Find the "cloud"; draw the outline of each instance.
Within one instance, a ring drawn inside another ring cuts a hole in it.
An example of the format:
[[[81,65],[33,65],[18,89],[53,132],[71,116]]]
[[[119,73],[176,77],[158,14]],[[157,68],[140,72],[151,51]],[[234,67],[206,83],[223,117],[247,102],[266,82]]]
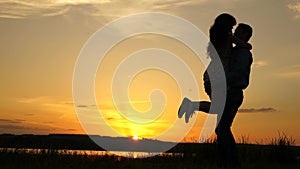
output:
[[[298,64],[290,66],[293,68],[297,68],[300,69],[300,64]]]
[[[4,124],[2,123],[7,124],[18,124],[23,122],[24,120],[17,119],[13,120],[9,119],[0,119],[0,124]]]
[[[279,73],[278,74],[279,77],[284,78],[298,78],[296,79],[300,78],[300,64],[296,64],[298,65],[292,65],[288,67],[284,68],[284,70],[283,70]]]
[[[20,119],[12,119],[14,120],[8,119],[0,119],[0,133],[23,133],[21,134],[27,133],[31,133],[35,134],[40,133],[52,133],[56,131],[64,133],[75,132],[79,131],[78,129],[72,128],[67,128],[64,126],[59,126],[58,124],[50,122],[38,122],[28,121]]]
[[[254,61],[253,64],[253,66],[259,68],[257,67],[262,67],[270,65],[269,64],[269,63],[265,61]]]
[[[139,12],[152,11],[156,10],[171,9],[177,8],[183,6],[191,5],[193,6],[200,3],[206,2],[208,0],[188,0],[184,1],[178,0],[168,0],[164,1],[158,0],[126,0],[128,1],[120,0],[48,0],[43,1],[29,0],[25,1],[17,0],[5,0],[0,2],[0,18],[9,18],[22,19],[32,17],[42,17],[64,15],[74,12],[94,16],[102,16],[117,17],[134,13]]]
[[[86,108],[90,106],[87,105],[77,105],[79,106],[75,106],[81,108]]]
[[[24,114],[24,116],[33,116],[37,114],[32,113],[26,113],[28,114]]]
[[[15,100],[19,103],[20,103],[29,108],[34,109],[34,111],[26,113],[25,116],[27,116],[27,117],[36,115],[37,116],[46,116],[46,114],[51,113],[53,118],[56,118],[74,120],[74,107],[72,104],[68,104],[72,102],[71,98],[60,97],[56,96],[41,96],[39,97],[34,97],[18,98]]]
[[[74,5],[79,4],[101,4],[110,3],[113,1],[109,0],[55,0],[53,1],[52,2],[52,3],[59,4],[76,4]]]
[[[70,102],[64,102],[64,104],[69,105],[74,105],[74,102],[68,101]]]
[[[115,118],[111,117],[107,118],[105,119],[107,120],[115,120]]]
[[[152,4],[153,8],[158,9],[166,9],[175,8],[183,6],[195,5],[201,3],[206,2],[206,0],[196,0],[198,1],[192,0],[187,0],[183,1],[179,0],[167,0],[163,1],[159,0],[152,0],[152,2],[150,1]],[[144,2],[147,2],[147,0],[144,0]]]
[[[73,106],[73,102],[69,101],[71,100],[70,98],[66,98],[53,96],[41,96],[37,97],[31,97],[17,98],[16,101],[20,103],[25,104],[38,105],[52,107],[50,106],[57,107],[71,107]]]
[[[46,98],[48,97],[33,97],[31,98],[19,98],[18,97],[17,102],[27,104],[33,104],[40,103],[46,100],[50,100]]]
[[[75,107],[82,108],[94,108],[92,109],[96,108],[98,108],[96,107],[101,105],[88,105],[80,104]]]
[[[13,18],[17,19],[24,18],[31,16],[40,15],[43,13],[46,15],[54,15],[54,13],[61,13],[57,6],[56,6],[49,4],[37,2],[33,2],[27,1],[27,2],[15,0],[11,1],[4,1],[0,2],[0,9],[1,7],[0,13],[0,17],[5,18]]]
[[[31,129],[31,128],[27,126],[26,128],[23,122],[27,122],[25,120],[17,119],[0,119],[0,133],[3,129],[4,131],[9,130],[22,130]]]
[[[98,9],[94,6],[98,5],[103,4],[111,2],[107,0],[66,0],[38,1],[34,0],[30,1],[10,0],[12,1],[1,1],[0,4],[0,18],[10,18],[21,19],[30,17],[34,17],[53,16],[63,15],[73,10],[79,11],[83,13],[99,12],[98,11]]]
[[[288,6],[287,6],[291,11],[295,13],[295,17],[296,19],[300,19],[300,2],[299,2],[292,4],[288,4]]]
[[[262,113],[273,112],[278,111],[274,108],[270,107],[266,108],[257,108],[259,109],[255,108],[243,109],[239,109],[239,111],[237,112],[242,113]]]
[[[3,128],[3,130],[8,130],[6,129],[13,130],[17,130],[15,129],[19,130],[30,129],[32,128],[23,127],[25,126],[14,125],[4,124],[5,125],[0,125],[0,132]]]
[[[290,72],[280,73],[279,76],[285,78],[300,78],[300,71],[293,71],[295,72]]]

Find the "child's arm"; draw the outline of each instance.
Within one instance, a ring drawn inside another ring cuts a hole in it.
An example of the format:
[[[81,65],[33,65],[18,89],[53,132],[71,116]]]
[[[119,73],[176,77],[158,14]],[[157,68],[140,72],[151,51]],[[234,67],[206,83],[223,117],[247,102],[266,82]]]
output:
[[[243,48],[245,48],[251,50],[252,49],[252,45],[251,44],[244,41],[233,35],[230,35],[231,39],[231,40],[234,44]]]

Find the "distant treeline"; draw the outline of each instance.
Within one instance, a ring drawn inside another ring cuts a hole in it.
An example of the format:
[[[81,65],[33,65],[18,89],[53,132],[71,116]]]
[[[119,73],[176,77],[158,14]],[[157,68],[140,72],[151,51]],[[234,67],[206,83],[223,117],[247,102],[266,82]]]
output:
[[[165,147],[169,147],[173,149],[169,152],[181,152],[186,149],[182,146],[188,144],[192,145],[192,143],[181,143],[179,144],[171,142],[165,142],[156,140],[148,139],[144,139],[136,141],[129,137],[117,137],[99,136],[93,135],[67,134],[60,134],[38,135],[26,134],[22,135],[4,134],[0,134],[0,148],[18,148],[41,149],[56,149],[79,150],[83,150],[114,151],[125,151],[148,152],[159,152]],[[105,149],[99,146],[93,141],[97,140],[102,143],[106,143]],[[190,151],[194,151],[195,147],[193,146],[189,146]],[[93,138],[94,140],[90,139]]]
[[[38,135],[33,135],[29,134],[23,135],[1,134],[0,137],[0,147],[3,148],[23,148],[44,149],[59,149],[80,150],[100,150],[100,151],[104,150],[104,149],[100,147],[91,140],[88,135],[65,134],[60,134]]]

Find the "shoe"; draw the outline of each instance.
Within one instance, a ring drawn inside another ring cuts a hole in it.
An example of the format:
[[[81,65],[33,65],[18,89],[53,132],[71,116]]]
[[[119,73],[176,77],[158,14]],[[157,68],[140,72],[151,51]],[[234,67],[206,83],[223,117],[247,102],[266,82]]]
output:
[[[193,103],[188,99],[187,103],[187,107],[185,115],[185,122],[188,123],[190,118],[192,117],[195,112],[195,110],[193,106]]]
[[[182,117],[186,111],[188,107],[188,105],[189,99],[185,97],[182,102],[178,111],[178,118],[182,118]]]

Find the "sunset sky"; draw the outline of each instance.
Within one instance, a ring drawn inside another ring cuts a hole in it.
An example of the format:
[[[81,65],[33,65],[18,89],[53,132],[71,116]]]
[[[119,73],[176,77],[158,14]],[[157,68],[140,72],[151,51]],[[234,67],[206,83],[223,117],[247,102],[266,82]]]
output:
[[[296,144],[300,146],[300,113],[300,96],[299,92],[300,82],[300,0],[212,0],[168,0],[164,1],[156,0],[47,0],[0,0],[0,72],[1,76],[0,91],[0,133],[29,134],[68,133],[84,134],[76,113],[72,96],[72,80],[76,61],[82,48],[86,42],[98,29],[114,20],[124,16],[141,12],[161,12],[184,18],[199,28],[206,35],[216,16],[223,12],[227,12],[235,16],[238,22],[248,23],[253,27],[254,33],[250,42],[253,46],[252,50],[254,61],[252,68],[250,85],[245,91],[245,98],[233,124],[233,132],[237,140],[243,136],[249,136],[250,142],[268,143],[271,138],[278,137],[278,133],[282,132],[296,139]],[[187,63],[198,80],[200,99],[207,100],[202,83],[203,65],[188,48],[176,40],[166,37],[154,35],[145,35],[130,37],[113,47],[100,65],[95,80],[95,95],[97,99],[97,105],[80,105],[78,109],[100,109],[106,122],[113,128],[122,136],[134,136],[152,138],[164,132],[177,118],[177,110],[182,97],[175,79],[159,71],[151,70],[137,74],[129,88],[131,102],[139,111],[148,111],[150,104],[148,96],[152,89],[157,88],[164,90],[167,102],[163,114],[154,122],[146,125],[136,124],[122,117],[115,108],[111,99],[110,80],[119,63],[126,57],[136,51],[148,48],[159,48],[170,51],[178,56]],[[193,127],[184,140],[193,141],[198,138],[206,115],[199,113]],[[167,140],[173,141],[182,130],[179,128],[168,136]],[[115,134],[104,131],[97,134],[116,136]],[[181,124],[187,126],[181,118]]]

